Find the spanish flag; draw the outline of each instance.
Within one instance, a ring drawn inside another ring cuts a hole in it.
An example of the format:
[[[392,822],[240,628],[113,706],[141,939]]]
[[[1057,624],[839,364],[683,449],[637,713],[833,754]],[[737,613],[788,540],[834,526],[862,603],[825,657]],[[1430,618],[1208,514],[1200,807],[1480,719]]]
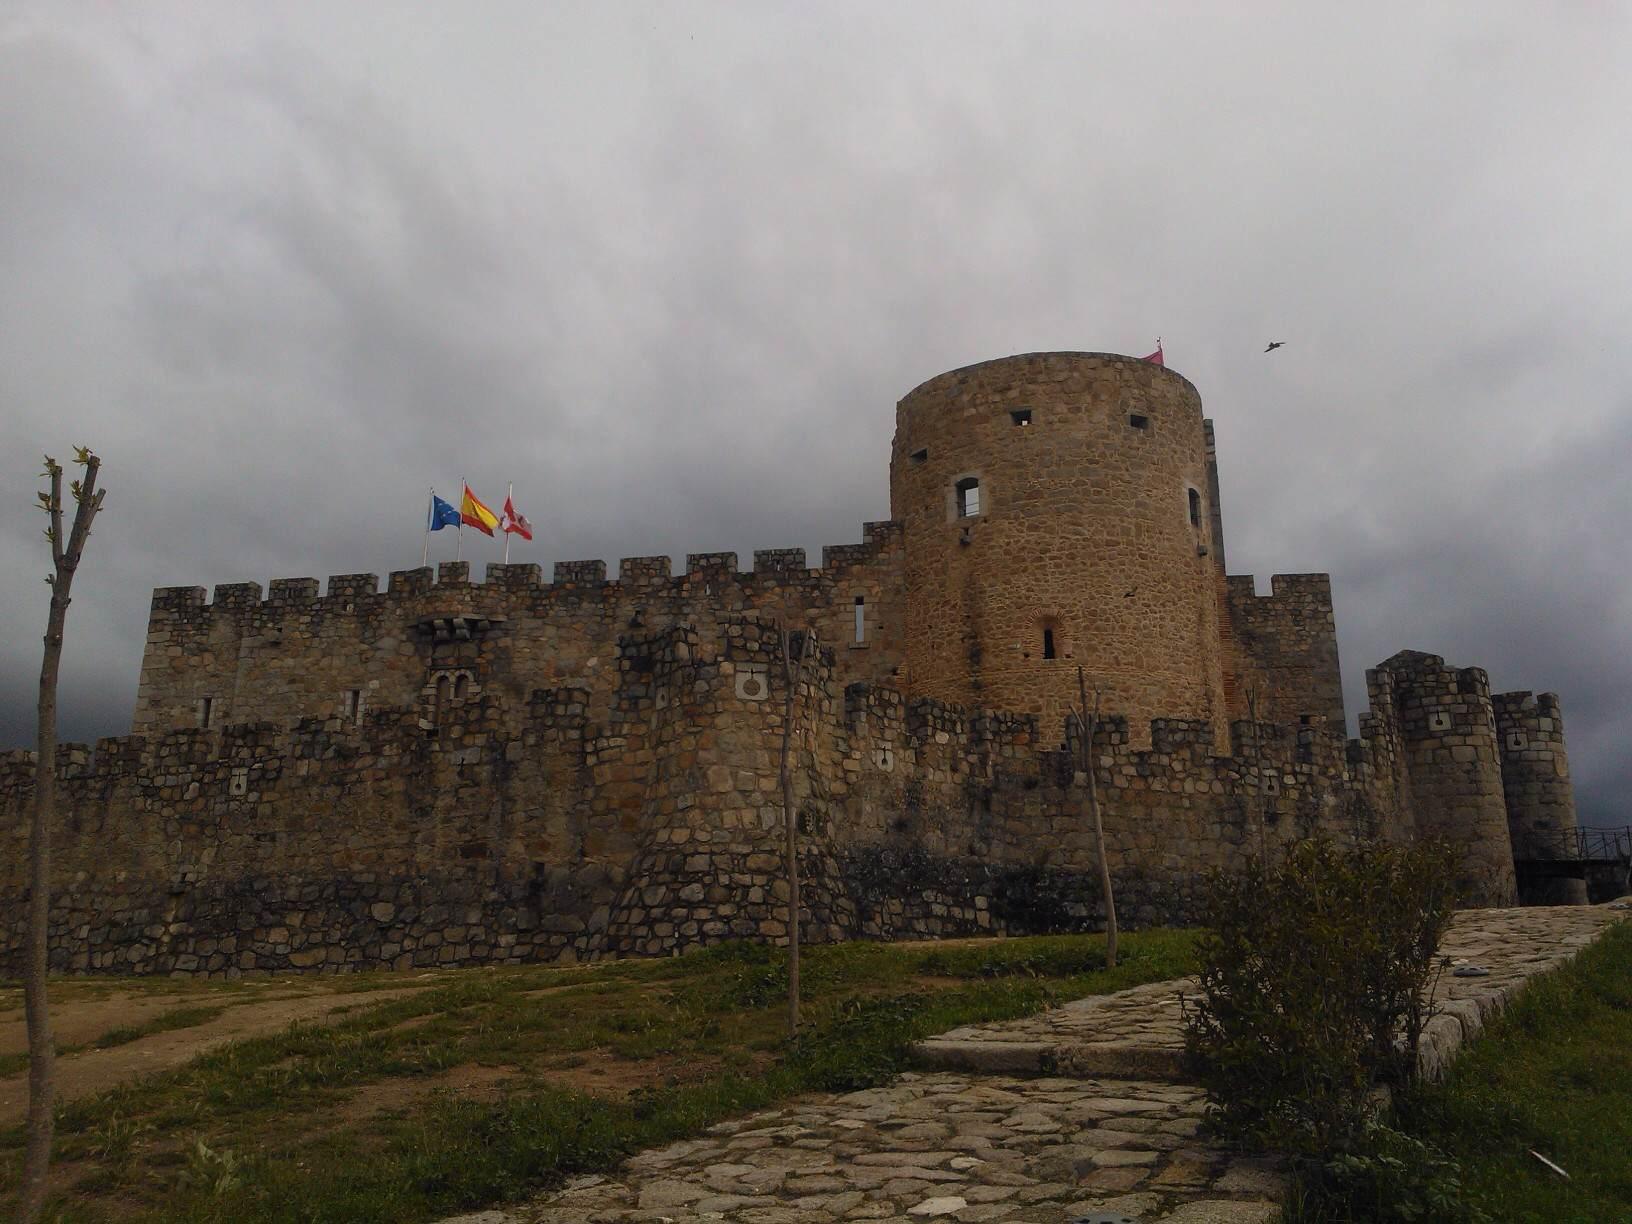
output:
[[[467,483],[463,485],[463,493],[460,514],[461,522],[474,528],[491,537],[499,523],[499,517],[472,492]]]

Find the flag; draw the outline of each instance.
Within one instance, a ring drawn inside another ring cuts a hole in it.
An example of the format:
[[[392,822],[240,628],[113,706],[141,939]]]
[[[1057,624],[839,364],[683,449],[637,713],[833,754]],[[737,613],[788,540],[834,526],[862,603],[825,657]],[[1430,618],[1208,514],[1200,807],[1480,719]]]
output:
[[[1161,341],[1159,339],[1157,349],[1152,353],[1142,358],[1143,361],[1165,367],[1164,355]]]
[[[478,498],[466,483],[463,487],[460,521],[465,525],[469,525],[491,537],[499,523],[498,518],[489,507]]]
[[[533,537],[531,524],[526,518],[515,511],[511,498],[508,494],[499,523],[500,529],[506,533],[520,534],[524,540],[532,541]]]
[[[457,508],[432,493],[428,530],[435,531],[448,526],[458,527],[461,522],[461,516]]]

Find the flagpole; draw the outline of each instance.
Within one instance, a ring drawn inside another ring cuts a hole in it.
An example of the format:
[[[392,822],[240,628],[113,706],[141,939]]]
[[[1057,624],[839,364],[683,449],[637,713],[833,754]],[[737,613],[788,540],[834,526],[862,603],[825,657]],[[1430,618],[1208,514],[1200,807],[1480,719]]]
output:
[[[428,547],[431,531],[431,526],[434,513],[434,487],[429,492],[430,499],[428,503],[427,514],[427,523],[424,535],[424,542],[422,550],[422,556],[421,569],[428,565]]]
[[[462,551],[463,511],[465,492],[468,487],[463,476],[461,479],[460,521],[456,543],[456,561],[460,560]]]
[[[508,557],[509,553],[511,532],[505,529],[505,544],[503,564],[508,565],[509,561]],[[507,505],[512,504],[513,494],[513,483],[507,483]]]

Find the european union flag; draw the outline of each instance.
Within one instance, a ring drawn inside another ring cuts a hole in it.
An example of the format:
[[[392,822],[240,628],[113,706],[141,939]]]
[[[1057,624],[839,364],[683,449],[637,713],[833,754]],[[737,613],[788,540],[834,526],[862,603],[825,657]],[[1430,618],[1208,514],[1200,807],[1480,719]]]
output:
[[[428,530],[435,531],[447,526],[458,528],[461,524],[461,517],[459,509],[433,494],[431,499],[430,518]]]

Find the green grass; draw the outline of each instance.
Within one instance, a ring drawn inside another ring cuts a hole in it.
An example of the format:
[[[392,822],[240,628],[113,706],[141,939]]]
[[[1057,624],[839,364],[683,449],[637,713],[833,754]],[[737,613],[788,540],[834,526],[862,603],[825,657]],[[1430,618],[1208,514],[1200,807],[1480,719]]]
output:
[[[1563,969],[1532,980],[1512,1006],[1460,1055],[1444,1083],[1419,1088],[1399,1101],[1392,1124],[1410,1141],[1432,1145],[1458,1165],[1462,1196],[1471,1218],[1485,1217],[1503,1224],[1625,1224],[1632,1219],[1632,922],[1617,925]],[[1315,1224],[1392,1218],[1369,1206],[1305,1202],[1288,1224]],[[1570,1173],[1565,1181],[1529,1154],[1534,1149]]]
[[[422,993],[360,1008],[333,1025],[294,1025],[275,1035],[232,1043],[173,1070],[67,1106],[60,1114],[58,1158],[73,1186],[52,1204],[58,1221],[409,1221],[431,1219],[523,1196],[574,1173],[606,1170],[637,1149],[692,1134],[730,1115],[813,1090],[843,1091],[883,1083],[905,1067],[910,1042],[960,1024],[1017,1017],[1061,1001],[1191,972],[1191,932],[1159,931],[1126,936],[1118,969],[1105,972],[1101,938],[1081,936],[902,947],[856,943],[807,949],[802,961],[806,1030],[792,1043],[784,1035],[786,955],[757,945],[727,945],[682,957],[571,968],[479,969],[444,975]],[[473,1065],[499,1069],[509,1080],[493,1100],[433,1091],[395,1095],[382,1113],[351,1109],[384,1086],[435,1085],[440,1072]],[[638,1079],[637,1090],[592,1094],[564,1078],[612,1065]],[[13,1183],[20,1164],[22,1129],[0,1132],[0,1186]]]

